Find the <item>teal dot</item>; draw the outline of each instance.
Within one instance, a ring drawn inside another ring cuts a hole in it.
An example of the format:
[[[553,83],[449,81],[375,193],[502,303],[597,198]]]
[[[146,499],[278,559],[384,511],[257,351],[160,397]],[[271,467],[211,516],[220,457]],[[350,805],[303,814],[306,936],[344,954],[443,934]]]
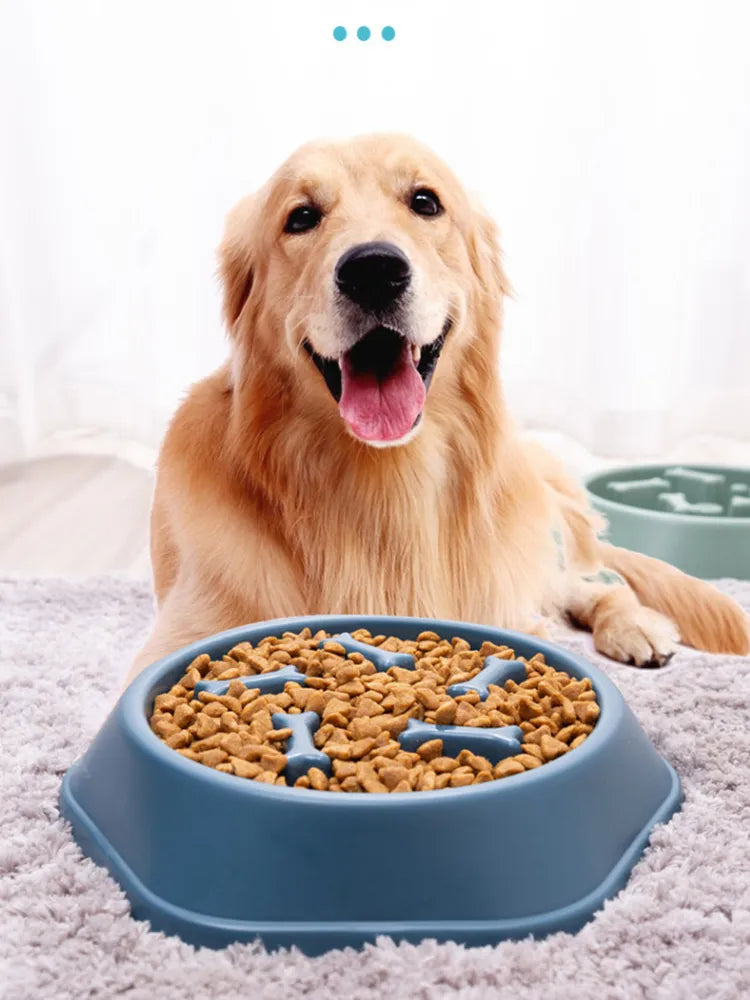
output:
[[[369,27],[365,26],[360,26],[357,31],[357,37],[362,41],[366,41],[370,38],[371,34]]]
[[[346,39],[347,35],[347,31],[345,27],[341,26],[336,26],[333,31],[333,35],[334,39],[338,41],[342,41]]]
[[[383,39],[386,41],[390,41],[394,39],[395,35],[395,29],[391,26],[385,26],[382,30],[381,34]]]

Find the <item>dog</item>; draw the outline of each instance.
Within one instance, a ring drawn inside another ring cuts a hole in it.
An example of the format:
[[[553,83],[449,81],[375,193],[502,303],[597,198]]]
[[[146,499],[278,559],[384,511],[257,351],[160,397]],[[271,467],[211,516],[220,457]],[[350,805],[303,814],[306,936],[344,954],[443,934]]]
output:
[[[193,387],[170,423],[160,452],[151,518],[151,551],[158,616],[130,674],[192,641],[250,621],[324,613],[382,614],[463,620],[534,632],[545,619],[566,618],[592,631],[595,648],[610,658],[640,666],[661,666],[681,641],[707,651],[742,654],[750,652],[749,619],[731,599],[663,562],[601,542],[602,521],[554,457],[525,440],[512,423],[503,399],[498,357],[503,301],[509,292],[494,224],[466,194],[450,170],[430,151],[406,136],[376,134],[341,143],[318,142],[299,149],[259,192],[243,200],[230,214],[218,256],[231,358],[217,371]]]

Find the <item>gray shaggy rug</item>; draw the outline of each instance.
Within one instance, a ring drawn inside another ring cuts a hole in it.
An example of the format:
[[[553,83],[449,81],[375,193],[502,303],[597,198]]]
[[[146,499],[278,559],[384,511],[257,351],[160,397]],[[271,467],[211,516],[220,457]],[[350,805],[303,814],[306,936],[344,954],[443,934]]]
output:
[[[236,945],[221,951],[196,949],[133,920],[122,892],[105,871],[82,856],[57,812],[60,777],[87,746],[117,694],[129,660],[145,632],[153,608],[145,583],[110,576],[77,583],[60,580],[0,579],[0,671],[3,693],[0,770],[0,995],[6,1000],[127,997],[136,1000],[207,1000],[301,997],[352,1000],[388,997],[427,1000],[438,997],[565,1000],[569,998],[732,999],[750,996],[750,659],[706,655],[685,649],[660,671],[641,671],[606,661],[592,653],[589,636],[561,631],[557,641],[592,658],[615,680],[659,750],[676,767],[684,785],[685,805],[669,824],[657,828],[627,887],[580,932],[475,949],[449,944],[396,945],[387,938],[361,952],[341,951],[310,959],[294,950],[270,955],[255,945]],[[726,581],[720,585],[750,609],[750,583]]]

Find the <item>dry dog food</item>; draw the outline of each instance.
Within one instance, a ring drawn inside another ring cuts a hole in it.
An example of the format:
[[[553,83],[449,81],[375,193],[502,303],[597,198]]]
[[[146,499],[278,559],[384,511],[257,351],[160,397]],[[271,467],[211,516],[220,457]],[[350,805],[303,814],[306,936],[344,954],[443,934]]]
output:
[[[315,766],[295,780],[295,787],[348,792],[411,792],[482,783],[536,768],[578,747],[592,731],[600,712],[589,678],[578,680],[546,664],[541,653],[525,661],[526,679],[519,683],[508,679],[503,686],[489,684],[485,700],[474,690],[451,698],[446,689],[476,677],[488,656],[514,660],[513,649],[486,642],[476,651],[462,638],[443,639],[432,632],[423,632],[413,642],[357,630],[351,636],[360,642],[415,656],[415,670],[394,666],[381,672],[360,652],[348,652],[334,640],[318,645],[330,636],[322,631],[313,634],[308,630],[265,638],[255,646],[245,642],[234,647],[219,662],[200,654],[169,692],[156,696],[150,724],[154,732],[178,753],[215,769],[269,784],[286,785],[286,743],[292,732],[290,728],[274,728],[273,713],[315,712],[322,718],[313,743],[331,759],[330,776]],[[493,764],[485,757],[463,748],[456,757],[445,754],[441,739],[429,739],[412,752],[403,750],[397,738],[412,718],[430,723],[486,728],[516,725],[523,731],[522,752]],[[238,678],[269,673],[289,664],[307,676],[305,686],[290,680],[281,693],[261,693]],[[225,695],[193,690],[200,680],[228,681]]]

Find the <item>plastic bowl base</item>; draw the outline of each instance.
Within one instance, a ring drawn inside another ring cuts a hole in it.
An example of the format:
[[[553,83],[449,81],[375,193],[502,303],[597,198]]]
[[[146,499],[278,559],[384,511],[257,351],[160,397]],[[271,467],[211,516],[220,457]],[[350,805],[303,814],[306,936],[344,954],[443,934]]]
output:
[[[311,957],[332,949],[348,947],[360,948],[380,936],[416,943],[428,939],[457,942],[471,946],[495,945],[501,941],[532,936],[537,939],[559,931],[574,933],[592,919],[607,899],[613,898],[626,884],[632,868],[643,853],[654,827],[669,820],[683,802],[680,782],[674,769],[664,760],[671,777],[670,791],[662,804],[622,855],[620,861],[597,888],[574,903],[555,911],[517,920],[405,922],[253,922],[219,919],[175,906],[151,892],[115,852],[72,796],[68,774],[63,780],[60,798],[61,813],[70,823],[77,842],[87,856],[108,870],[124,890],[130,901],[134,919],[149,921],[153,930],[176,935],[186,942],[199,946],[222,948],[232,943],[259,940],[270,950],[295,946]]]

